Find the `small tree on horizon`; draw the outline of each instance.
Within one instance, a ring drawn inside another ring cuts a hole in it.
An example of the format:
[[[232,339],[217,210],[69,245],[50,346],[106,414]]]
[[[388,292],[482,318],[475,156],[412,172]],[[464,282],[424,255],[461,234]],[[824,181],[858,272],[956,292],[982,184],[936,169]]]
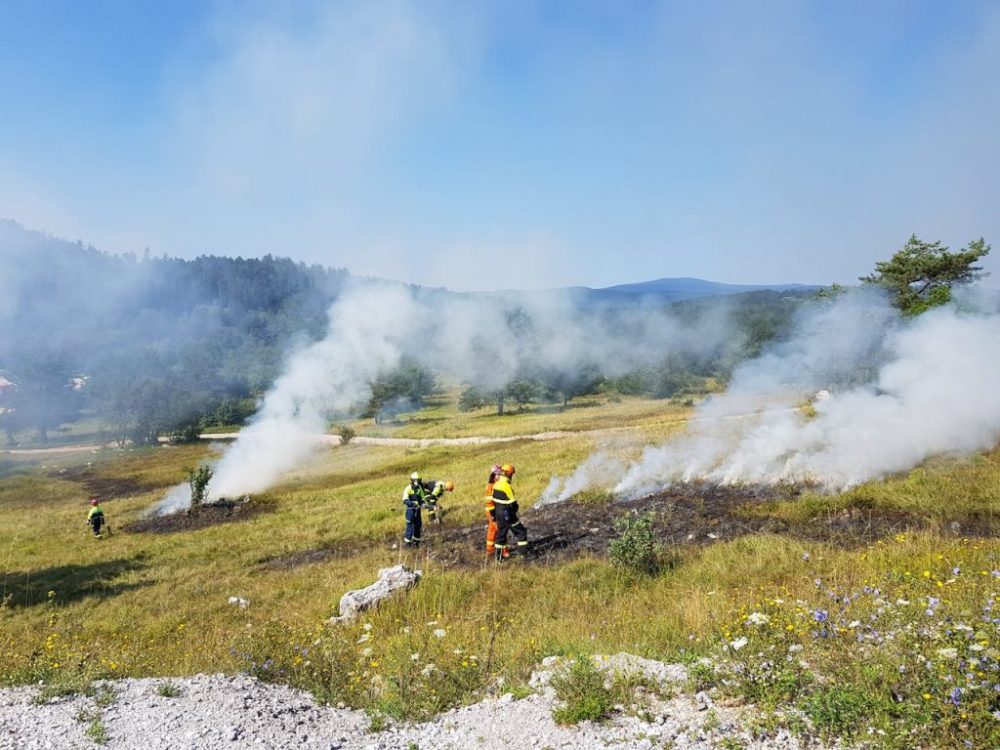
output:
[[[933,307],[948,303],[952,298],[951,290],[954,285],[971,283],[986,275],[976,262],[989,253],[991,248],[983,238],[973,241],[962,251],[953,253],[939,242],[928,243],[921,240],[914,233],[902,249],[886,261],[876,263],[875,272],[859,279],[863,282],[877,285],[887,289],[892,296],[893,303],[904,315],[915,316]]]

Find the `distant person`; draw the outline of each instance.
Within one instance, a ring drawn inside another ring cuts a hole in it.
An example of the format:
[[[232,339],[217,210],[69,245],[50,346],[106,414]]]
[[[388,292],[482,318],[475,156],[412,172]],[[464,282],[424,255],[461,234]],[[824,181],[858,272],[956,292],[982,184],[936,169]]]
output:
[[[404,490],[402,501],[405,507],[405,523],[404,544],[417,549],[420,545],[422,525],[421,510],[424,504],[426,496],[426,490],[422,482],[420,472],[413,472],[410,477],[410,482]]]
[[[90,507],[87,518],[87,523],[90,527],[95,538],[102,538],[101,530],[105,523],[104,513],[97,497],[90,498]]]
[[[428,509],[428,515],[431,520],[440,521],[441,510],[438,505],[439,500],[443,496],[445,491],[452,492],[455,486],[452,481],[434,480],[423,484],[425,492],[425,504]]]
[[[504,464],[493,486],[493,500],[495,505],[497,530],[495,544],[495,557],[498,562],[504,561],[508,555],[507,539],[509,531],[517,540],[517,549],[523,556],[529,552],[527,529],[517,517],[518,506],[511,483],[515,470],[514,466],[510,464]]]
[[[501,465],[495,463],[490,471],[484,497],[485,505],[485,512],[487,520],[486,543],[486,550],[488,559],[494,558],[496,552],[495,543],[497,532],[496,507],[493,497],[493,491],[494,485],[500,473]],[[508,551],[504,549],[503,554],[505,557],[509,555]]]

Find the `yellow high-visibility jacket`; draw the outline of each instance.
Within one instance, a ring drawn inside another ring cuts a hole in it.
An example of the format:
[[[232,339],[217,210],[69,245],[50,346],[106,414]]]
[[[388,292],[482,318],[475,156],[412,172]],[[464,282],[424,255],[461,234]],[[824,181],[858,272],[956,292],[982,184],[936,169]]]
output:
[[[493,499],[496,504],[509,505],[516,502],[513,489],[511,484],[509,478],[504,475],[500,475],[497,479],[493,486]]]

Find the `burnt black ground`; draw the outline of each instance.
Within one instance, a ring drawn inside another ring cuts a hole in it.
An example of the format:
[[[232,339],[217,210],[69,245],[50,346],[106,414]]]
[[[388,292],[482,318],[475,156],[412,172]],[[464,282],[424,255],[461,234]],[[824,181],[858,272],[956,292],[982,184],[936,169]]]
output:
[[[134,533],[152,533],[161,534],[195,530],[223,523],[228,523],[246,520],[263,513],[272,512],[275,508],[275,504],[258,500],[237,501],[221,500],[202,505],[196,514],[186,511],[138,519],[122,527],[123,531]]]
[[[988,536],[997,532],[993,519],[963,518],[936,520],[895,510],[851,507],[846,509],[831,503],[832,510],[795,522],[769,513],[776,501],[794,500],[795,490],[753,486],[736,487],[690,484],[636,499],[624,501],[584,502],[572,500],[524,511],[519,515],[528,529],[534,554],[524,561],[533,564],[553,564],[584,555],[606,555],[610,541],[617,536],[613,522],[627,514],[653,514],[655,530],[667,551],[725,542],[753,534],[776,534],[803,541],[828,543],[844,548],[859,548],[896,533],[932,527],[943,533],[968,536]],[[441,526],[425,523],[423,553],[447,567],[480,567],[485,561],[485,522],[451,527],[446,518]],[[401,540],[395,535],[379,540],[354,540],[264,559],[260,563],[268,569],[286,569],[359,554],[377,543],[391,549]]]

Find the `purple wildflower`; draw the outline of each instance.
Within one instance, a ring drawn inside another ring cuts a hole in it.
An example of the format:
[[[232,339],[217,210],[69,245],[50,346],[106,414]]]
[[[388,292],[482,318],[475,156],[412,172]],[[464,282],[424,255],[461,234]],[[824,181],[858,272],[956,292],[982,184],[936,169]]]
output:
[[[958,687],[954,687],[949,696],[953,705],[958,706],[960,705],[961,701],[962,690]]]
[[[825,622],[829,619],[829,613],[825,610],[815,610],[813,613],[813,619],[820,623]]]

